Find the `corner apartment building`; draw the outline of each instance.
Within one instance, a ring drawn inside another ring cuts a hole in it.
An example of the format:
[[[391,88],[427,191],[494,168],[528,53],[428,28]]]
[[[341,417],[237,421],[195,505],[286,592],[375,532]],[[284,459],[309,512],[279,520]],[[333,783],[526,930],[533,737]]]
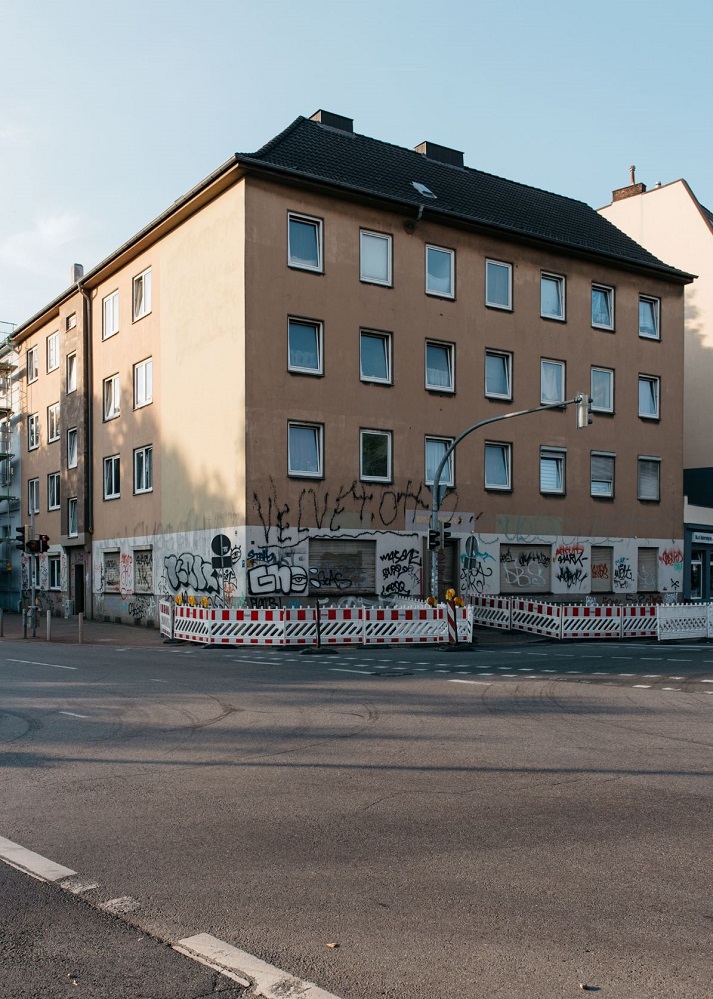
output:
[[[680,573],[669,557],[682,543],[683,290],[691,275],[664,264],[583,203],[469,169],[458,151],[427,142],[408,150],[355,133],[350,119],[323,111],[298,120],[254,154],[237,154],[15,332],[14,340],[26,357],[27,407],[22,469],[26,500],[53,546],[34,570],[58,602],[67,598],[90,614],[153,623],[158,598],[166,593],[218,605],[273,606],[311,601],[420,596],[429,593],[427,534],[434,470],[452,439],[477,421],[591,392],[594,423],[578,432],[571,406],[495,423],[464,440],[445,467],[448,492],[442,508],[453,538],[439,556],[439,588],[453,585],[462,593],[554,594],[559,599],[679,592]]]
[[[684,570],[683,593],[686,600],[713,600],[713,439],[707,414],[711,412],[710,392],[713,381],[713,212],[701,205],[686,181],[682,179],[647,190],[645,183],[636,183],[632,167],[631,184],[612,191],[612,203],[600,209],[601,214],[661,258],[694,273],[697,277],[685,289],[684,377],[683,399],[684,415]]]

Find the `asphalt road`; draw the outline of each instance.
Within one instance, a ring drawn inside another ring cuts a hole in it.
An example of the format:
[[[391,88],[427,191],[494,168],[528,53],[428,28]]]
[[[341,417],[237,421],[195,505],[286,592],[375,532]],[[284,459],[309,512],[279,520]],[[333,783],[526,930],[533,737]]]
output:
[[[84,893],[96,906],[115,898],[130,899],[129,923],[168,942],[206,932],[345,999],[454,999],[526,996],[537,999],[581,994],[580,983],[616,999],[710,999],[713,878],[710,873],[713,686],[713,646],[638,643],[524,644],[447,653],[440,649],[342,650],[338,655],[304,656],[283,650],[231,650],[176,646],[104,649],[4,642],[0,654],[0,835],[72,869],[95,887]]]

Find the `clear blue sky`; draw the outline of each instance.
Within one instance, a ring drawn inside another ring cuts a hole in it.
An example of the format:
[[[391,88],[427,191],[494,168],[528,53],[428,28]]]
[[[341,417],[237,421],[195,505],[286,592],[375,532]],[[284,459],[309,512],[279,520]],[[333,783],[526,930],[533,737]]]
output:
[[[637,165],[636,179],[650,186],[684,177],[704,205],[713,209],[712,47],[713,7],[709,0],[600,0],[596,3],[518,0],[302,0],[69,0],[0,0],[0,320],[23,322],[68,286],[71,262],[93,266],[236,151],[253,151],[296,118],[322,108],[353,117],[358,132],[409,147],[427,139],[463,150],[467,165],[601,206],[609,202],[612,189],[629,183],[629,164]]]

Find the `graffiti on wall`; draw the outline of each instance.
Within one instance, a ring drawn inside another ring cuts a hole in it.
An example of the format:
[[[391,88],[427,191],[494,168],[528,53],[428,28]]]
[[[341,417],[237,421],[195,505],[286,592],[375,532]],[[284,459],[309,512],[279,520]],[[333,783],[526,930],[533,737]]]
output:
[[[490,553],[481,551],[478,536],[472,535],[466,539],[464,551],[460,557],[460,590],[463,595],[480,595],[488,590],[488,580],[492,577],[495,563],[495,559]],[[488,565],[491,561],[494,565]]]
[[[614,589],[627,590],[633,589],[634,585],[634,581],[633,572],[630,560],[628,556],[621,556],[615,560],[614,575]]]
[[[574,590],[581,591],[585,582],[589,577],[587,569],[588,559],[585,548],[580,542],[560,544],[556,549],[554,559],[556,567],[555,579],[568,590]]]
[[[551,557],[546,551],[531,550],[513,554],[510,545],[501,549],[500,560],[504,579],[508,587],[520,591],[532,590],[536,592],[546,592],[549,588]]]
[[[225,535],[215,535],[211,542],[211,560],[206,559],[200,553],[185,551],[178,555],[171,553],[165,555],[163,561],[164,571],[160,591],[175,596],[180,594],[182,597],[195,596],[206,598],[209,605],[217,607],[232,606],[237,589],[237,578],[234,567],[242,558],[242,546],[232,545]]]
[[[380,555],[381,573],[382,581],[380,593],[382,597],[408,596],[419,593],[421,584],[422,559],[419,550],[413,547],[399,547],[387,551]]]

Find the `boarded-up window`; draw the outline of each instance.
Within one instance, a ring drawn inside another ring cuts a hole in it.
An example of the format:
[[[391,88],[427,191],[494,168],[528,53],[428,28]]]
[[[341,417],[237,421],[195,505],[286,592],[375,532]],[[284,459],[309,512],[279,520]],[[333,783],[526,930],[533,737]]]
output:
[[[613,557],[613,551],[612,547],[592,546],[590,563],[591,569],[591,588],[592,592],[610,592],[613,588],[612,561]]]
[[[638,559],[637,586],[638,592],[658,592],[658,548],[638,548]]]
[[[517,594],[548,593],[551,589],[551,547],[547,545],[508,545],[502,544],[500,550],[500,578],[501,592]]]
[[[103,592],[118,592],[120,588],[120,555],[118,550],[116,551],[104,551],[103,556]]]
[[[149,593],[153,592],[153,552],[152,548],[144,549],[134,550],[134,593]]]
[[[316,539],[309,542],[309,589],[312,596],[331,596],[376,595],[376,542],[344,539]]]

